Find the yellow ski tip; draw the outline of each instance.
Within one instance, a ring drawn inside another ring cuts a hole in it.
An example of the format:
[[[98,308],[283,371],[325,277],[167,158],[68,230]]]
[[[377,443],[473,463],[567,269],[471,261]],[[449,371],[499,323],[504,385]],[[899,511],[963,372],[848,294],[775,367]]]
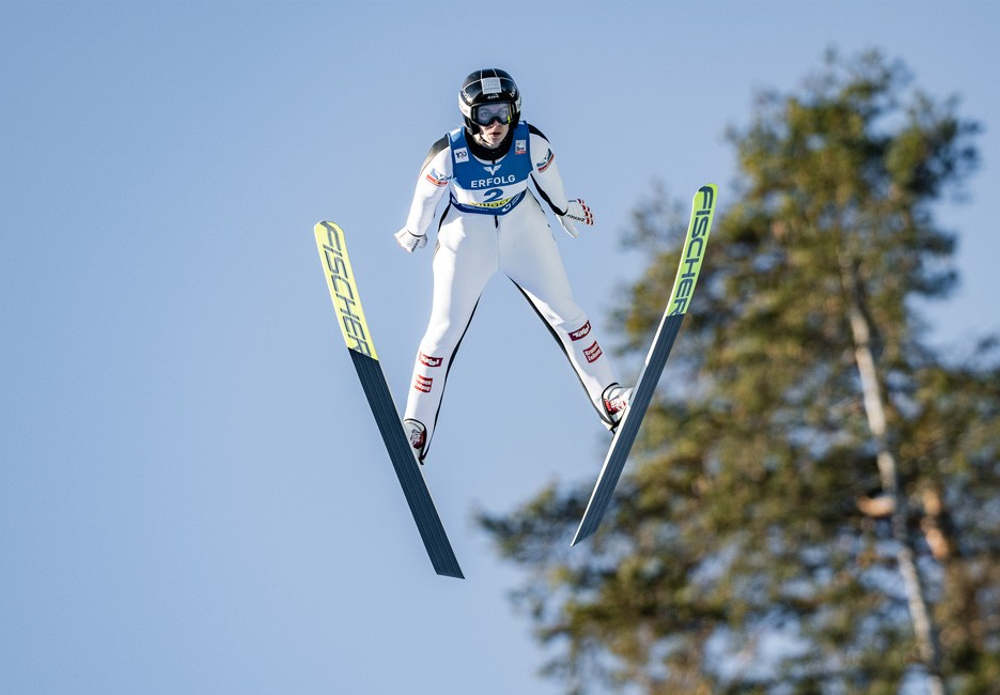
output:
[[[377,355],[362,307],[354,273],[348,256],[344,232],[339,225],[330,221],[319,221],[314,227],[315,238],[331,298],[338,315],[339,324],[348,348],[377,360]]]

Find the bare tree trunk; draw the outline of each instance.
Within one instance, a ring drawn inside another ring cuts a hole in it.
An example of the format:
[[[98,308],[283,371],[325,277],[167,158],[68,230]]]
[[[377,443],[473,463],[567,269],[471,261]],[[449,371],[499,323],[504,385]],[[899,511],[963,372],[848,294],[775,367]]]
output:
[[[898,546],[897,559],[921,660],[927,672],[929,692],[933,695],[946,695],[941,673],[941,657],[937,634],[923,590],[913,548],[906,525],[907,515],[906,496],[899,490],[899,477],[897,463],[889,445],[885,404],[871,346],[872,330],[862,305],[863,300],[856,268],[845,268],[845,285],[850,297],[849,316],[855,348],[855,358],[862,386],[864,406],[869,426],[877,447],[877,462],[883,493],[892,500],[891,528]]]

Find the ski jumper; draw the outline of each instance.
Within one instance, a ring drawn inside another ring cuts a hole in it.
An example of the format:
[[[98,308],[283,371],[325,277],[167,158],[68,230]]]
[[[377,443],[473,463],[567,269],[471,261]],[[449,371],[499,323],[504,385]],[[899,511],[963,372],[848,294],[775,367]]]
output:
[[[521,120],[498,150],[487,150],[468,138],[464,127],[454,130],[433,145],[421,169],[405,228],[417,236],[428,232],[441,197],[448,191],[450,199],[439,221],[437,241],[433,261],[433,296],[431,316],[416,357],[404,418],[418,420],[426,426],[428,449],[439,411],[449,370],[485,286],[494,274],[501,272],[511,279],[557,338],[600,417],[611,428],[600,396],[615,381],[612,368],[587,316],[574,299],[555,240],[540,203],[528,186],[531,180],[541,198],[555,214],[565,214],[569,205],[549,141],[538,129]],[[493,160],[474,155],[497,156]]]

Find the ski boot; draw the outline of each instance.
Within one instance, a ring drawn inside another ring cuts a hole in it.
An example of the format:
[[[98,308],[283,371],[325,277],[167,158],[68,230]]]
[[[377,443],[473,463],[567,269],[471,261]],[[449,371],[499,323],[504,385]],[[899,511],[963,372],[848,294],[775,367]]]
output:
[[[422,466],[426,453],[427,441],[425,425],[419,421],[414,419],[405,419],[403,422],[404,431],[418,461]]]
[[[614,432],[625,412],[631,399],[633,389],[622,387],[619,383],[614,383],[605,389],[602,395],[602,400],[605,412],[610,422],[609,429]]]

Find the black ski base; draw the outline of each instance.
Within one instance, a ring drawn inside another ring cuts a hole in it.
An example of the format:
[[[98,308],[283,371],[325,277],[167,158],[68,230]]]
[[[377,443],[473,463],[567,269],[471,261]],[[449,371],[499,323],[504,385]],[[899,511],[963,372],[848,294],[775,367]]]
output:
[[[407,502],[435,571],[440,575],[465,579],[435,507],[422,473],[404,431],[379,362],[354,350],[349,350],[353,362],[405,496]]]
[[[633,392],[631,401],[618,427],[586,511],[571,544],[575,545],[593,534],[599,526],[608,507],[653,395],[683,321],[684,315],[665,316],[656,343],[651,350],[648,361]]]

